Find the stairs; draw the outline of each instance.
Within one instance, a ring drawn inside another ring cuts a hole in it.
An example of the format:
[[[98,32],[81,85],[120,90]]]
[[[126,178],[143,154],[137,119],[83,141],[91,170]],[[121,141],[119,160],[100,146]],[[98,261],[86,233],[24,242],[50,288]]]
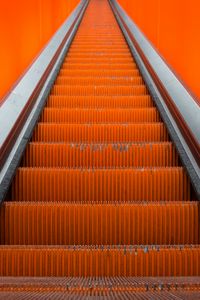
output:
[[[197,279],[200,274],[199,220],[199,204],[195,199],[189,180],[157,109],[154,104],[107,1],[99,0],[91,0],[72,44],[49,96],[45,107],[14,178],[9,196],[0,209],[0,277],[0,290],[3,300],[12,292],[16,299],[29,299],[34,292],[38,300],[46,295],[48,299],[60,299],[62,292],[72,298],[95,296],[110,297],[114,299],[131,299],[136,293],[140,299],[184,299],[189,295],[190,299],[198,299],[200,285]]]

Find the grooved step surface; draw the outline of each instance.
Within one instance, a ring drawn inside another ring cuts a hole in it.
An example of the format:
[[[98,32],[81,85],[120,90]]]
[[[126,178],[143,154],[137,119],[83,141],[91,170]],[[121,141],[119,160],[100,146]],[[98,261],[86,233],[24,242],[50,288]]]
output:
[[[141,245],[160,244],[199,244],[199,239],[198,224],[199,216],[197,203],[166,203],[159,204],[155,203],[147,204],[136,204],[116,205],[112,204],[102,205],[95,205],[42,203],[36,203],[32,202],[26,203],[20,203],[12,202],[3,206],[1,217],[2,224],[1,229],[2,235],[1,244],[18,245],[120,245],[133,245],[137,244]]]
[[[78,109],[83,108],[100,108],[98,109],[104,108],[104,109],[108,108],[112,109],[117,108],[148,108],[153,106],[153,103],[149,95],[143,96],[114,96],[116,97],[108,96],[99,96],[101,97],[95,96],[78,96],[80,97],[72,96],[52,96],[52,95],[48,97],[47,107],[58,108],[74,108]]]
[[[45,108],[41,118],[41,122],[54,123],[79,123],[77,124],[84,123],[110,123],[108,124],[115,123],[133,123],[144,122],[144,123],[160,121],[160,117],[156,108],[142,109],[144,108],[132,109],[99,109],[101,110],[93,109],[63,109],[49,108]]]
[[[123,76],[124,77],[136,76],[140,74],[138,69],[126,70],[121,69],[117,70],[117,69],[112,70],[114,69],[109,70],[96,68],[97,69],[87,70],[88,69],[82,70],[65,69],[61,69],[60,71],[60,75],[63,76],[77,77],[77,73],[79,76],[92,77],[90,76],[99,77],[103,77],[108,76],[112,78],[113,77]]]
[[[185,201],[190,200],[190,188],[188,179],[183,169],[179,167],[175,168],[119,169],[85,169],[39,168],[19,168],[12,186],[12,200],[17,201],[42,201],[86,202],[102,203],[111,202],[119,202],[123,203],[135,201]]]
[[[52,89],[52,95],[57,95],[78,96],[90,96],[88,95],[95,96],[109,96],[109,95],[113,96],[120,95],[124,96],[141,95],[145,95],[148,93],[145,85],[141,85],[133,86],[132,85],[128,86],[118,86],[120,85],[114,86],[95,86],[87,85],[89,86],[83,85],[76,85],[78,86],[70,85],[54,85]]]
[[[145,247],[137,246],[103,246],[99,247],[93,246],[90,247],[80,246],[9,246],[0,246],[0,276],[73,276],[77,277],[98,276],[197,276],[200,272],[200,248],[193,246],[186,246],[182,247],[178,246],[143,246]]]
[[[10,299],[32,299],[34,293],[38,299],[66,299],[67,296],[70,299],[87,299],[91,297],[95,297],[103,299],[165,299],[199,299],[200,283],[199,277],[183,278],[185,277],[171,277],[167,278],[159,277],[151,277],[145,278],[131,277],[89,278],[70,277],[68,278],[46,277],[42,278],[36,277],[28,277],[20,278],[17,280],[13,277],[7,277],[6,279],[1,277],[0,280],[0,293],[1,299],[7,299],[6,296]],[[43,298],[45,294],[47,298]]]
[[[169,141],[169,137],[166,128],[163,123],[157,123],[139,124],[76,124],[72,124],[42,123],[38,123],[32,138],[33,141],[42,142],[59,142],[82,143],[118,143],[129,142],[127,143],[136,142],[156,142]]]
[[[179,165],[177,153],[172,143],[168,142],[160,143],[116,144],[75,144],[53,143],[30,143],[27,148],[22,163],[24,167],[55,167],[78,168],[117,168],[140,167],[164,167],[177,166]]]
[[[87,299],[91,298],[102,299],[119,299],[117,300],[125,299],[129,299],[148,300],[152,299],[167,300],[175,300],[179,299],[188,300],[188,299],[193,300],[199,300],[199,291],[188,290],[182,291],[164,291],[162,292],[158,291],[140,292],[136,291],[128,290],[127,291],[123,289],[120,291],[116,290],[112,291],[112,289],[108,288],[103,289],[98,291],[98,287],[93,289],[93,288],[84,289],[80,288],[79,291],[73,291],[63,288],[63,289],[59,287],[52,290],[47,288],[46,289],[40,288],[35,289],[28,291],[21,289],[17,289],[17,291],[13,290],[0,292],[1,300],[8,300],[15,299],[13,300],[30,299],[53,299],[57,300],[74,299]]]
[[[108,85],[116,85],[114,86],[121,85],[139,85],[143,84],[143,80],[141,76],[129,77],[128,78],[120,77],[77,77],[61,76],[57,78],[56,83],[58,85],[80,85],[78,84],[85,85],[94,85],[94,86],[98,85],[103,86]]]
[[[130,64],[112,64],[112,65],[108,63],[106,64],[101,64],[97,65],[96,63],[85,64],[87,63],[82,64],[64,63],[63,68],[63,69],[68,70],[72,69],[73,70],[92,70],[97,68],[98,67],[101,71],[101,69],[110,70],[110,69],[115,70],[131,70],[135,68],[137,68],[136,67],[135,63],[132,67]],[[123,92],[123,88],[121,88],[121,92]],[[142,90],[141,88],[141,92],[145,90],[146,89]],[[126,91],[125,87],[124,90]]]
[[[195,277],[191,276],[191,277],[136,277],[84,277],[86,278],[77,277],[21,277],[17,279],[14,277],[8,277],[6,278],[0,277],[0,290],[5,290],[21,288],[21,289],[28,290],[40,288],[43,289],[49,288],[53,290],[54,289],[59,288],[74,291],[79,291],[80,288],[88,291],[91,289],[97,289],[100,291],[126,291],[126,290],[142,292],[149,291],[171,291],[186,291],[199,290],[200,286],[200,277],[196,276]]]
[[[114,16],[107,0],[90,0],[83,18],[48,96],[43,110],[17,170],[5,203],[0,208],[0,277],[0,299],[159,299],[200,299],[200,285],[199,204],[183,166],[160,115]]]
[[[110,63],[119,65],[120,64],[127,63],[125,64],[133,62],[133,58],[130,57],[126,58],[125,57],[121,58],[110,58],[100,57],[90,58],[92,57],[86,58],[80,58],[74,57],[76,58],[70,58],[70,57],[66,59],[65,63],[69,63],[71,64],[78,63],[87,64],[94,63],[98,65],[99,64],[105,64]],[[109,80],[108,81],[109,83]]]

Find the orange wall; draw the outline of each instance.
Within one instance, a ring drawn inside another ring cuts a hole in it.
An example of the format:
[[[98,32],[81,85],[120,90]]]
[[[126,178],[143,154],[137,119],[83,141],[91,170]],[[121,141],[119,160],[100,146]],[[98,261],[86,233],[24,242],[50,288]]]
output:
[[[9,0],[2,0],[0,6],[0,76],[0,103],[2,98],[8,91],[14,83],[30,64],[43,47],[44,46],[70,13],[81,0]]]
[[[118,0],[118,1],[143,32],[153,44],[183,82],[196,96],[200,103],[200,77],[199,73],[200,67],[200,0],[194,0],[190,1],[186,0],[129,0]]]

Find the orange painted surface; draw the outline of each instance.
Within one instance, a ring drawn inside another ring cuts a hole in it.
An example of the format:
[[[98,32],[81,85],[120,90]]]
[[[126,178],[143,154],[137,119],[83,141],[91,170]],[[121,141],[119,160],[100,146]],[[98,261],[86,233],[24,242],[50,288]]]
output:
[[[157,49],[177,75],[183,81],[184,85],[190,89],[200,103],[200,82],[199,78],[200,60],[200,36],[199,32],[200,28],[200,17],[199,13],[200,9],[200,4],[199,0],[194,0],[191,2],[184,0],[180,1],[168,0],[169,1],[155,0],[118,0],[118,1],[147,37]]]
[[[193,245],[199,243],[199,234],[198,227],[193,224],[198,224],[199,214],[199,207],[197,202],[182,202],[178,201],[159,204],[154,202],[152,203],[125,203],[124,205],[118,204],[84,204],[78,203],[75,205],[71,203],[43,203],[32,202],[24,203],[12,202],[4,204],[0,213],[2,225],[1,225],[0,244],[13,245],[99,245],[173,245],[182,244]],[[169,217],[170,213],[174,218]]]
[[[195,200],[188,176],[183,167],[165,126],[157,111],[130,51],[109,5],[107,0],[91,0],[83,19],[58,74],[20,165],[17,170],[5,202],[0,208],[0,276],[42,276],[99,277],[109,280],[109,276],[115,277],[121,282],[120,289],[124,291],[127,287],[119,277],[146,276],[186,276],[200,276],[199,217],[199,202]],[[102,295],[109,299],[106,289],[104,294],[98,294],[96,298]],[[93,295],[93,288],[90,280],[90,295]],[[152,279],[149,292],[155,285]],[[80,282],[78,278],[77,285],[81,294]],[[118,299],[125,298],[118,293]],[[112,292],[114,287],[112,278]],[[78,293],[74,294],[80,298]]]
[[[79,0],[20,0],[16,1],[1,1],[0,18],[0,39],[1,43],[0,52],[0,64],[1,68],[0,77],[0,102],[3,97],[31,63],[36,56],[49,40],[65,19],[79,2]]]

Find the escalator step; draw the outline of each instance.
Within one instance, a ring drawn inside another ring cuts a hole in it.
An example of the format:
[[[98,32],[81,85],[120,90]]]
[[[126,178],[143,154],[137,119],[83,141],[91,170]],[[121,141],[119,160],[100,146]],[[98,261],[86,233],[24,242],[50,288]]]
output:
[[[151,122],[149,123],[157,122],[161,121],[159,114],[156,108],[151,108],[117,109],[71,109],[45,108],[43,111],[42,116],[40,120],[41,122],[54,123],[102,123],[138,123],[145,122],[143,123]]]
[[[63,277],[70,276],[74,277],[81,276],[89,276],[93,277],[104,276],[196,276],[200,274],[200,248],[193,246],[133,246],[102,246],[100,247],[94,246],[16,246],[0,246],[0,276],[58,276]]]
[[[123,144],[83,144],[41,143],[29,143],[25,152],[22,164],[25,167],[52,167],[75,168],[114,168],[143,167],[163,167],[178,166],[178,155],[173,144],[169,142],[163,143]]]
[[[105,68],[99,69],[100,68],[95,68],[93,69],[81,69],[76,70],[70,69],[61,69],[59,74],[62,76],[68,76],[72,77],[83,76],[95,77],[93,76],[99,77],[103,77],[107,76],[112,77],[125,76],[123,77],[137,76],[140,74],[138,69],[125,70],[121,69],[113,69],[111,68],[106,70]]]
[[[121,125],[115,124],[115,126],[108,124],[67,124],[45,123],[38,123],[34,132],[32,139],[32,141],[37,142],[59,142],[82,143],[121,143],[125,142],[129,143],[136,142],[158,142],[169,141],[169,137],[165,126],[163,123],[129,124],[125,124]]]
[[[2,237],[0,243],[8,245],[156,245],[199,244],[198,224],[199,218],[198,207],[198,203],[178,202],[139,204],[127,204],[123,205],[107,204],[103,204],[95,205],[89,204],[39,203],[12,202],[4,205],[1,214],[1,231]]]
[[[153,106],[153,100],[152,102],[150,95],[138,96],[100,96],[102,97],[96,96],[78,96],[80,97],[74,96],[60,96],[50,95],[47,102],[47,107],[60,108],[115,108],[144,108],[144,107],[148,108]]]
[[[86,64],[82,63],[83,64],[75,63],[65,63],[62,65],[62,69],[67,70],[98,70],[96,69],[102,70],[100,69],[107,70],[111,70],[111,74],[113,70],[133,70],[137,68],[136,64],[128,63],[130,64],[123,63],[125,64],[108,64],[110,63],[101,64],[97,65],[96,63],[91,64],[93,63]]]
[[[108,85],[108,86],[113,85],[117,86],[118,85],[139,85],[143,84],[143,80],[141,76],[123,77],[114,77],[110,76],[104,77],[79,77],[59,76],[56,80],[55,84],[60,85],[99,85],[103,86]]]
[[[120,95],[124,96],[141,95],[145,95],[149,92],[148,91],[145,85],[132,86],[93,86],[89,85],[87,86],[83,85],[83,86],[78,85],[76,86],[58,85],[54,85],[51,91],[51,95],[61,95],[72,96],[90,96],[88,95],[95,96],[111,96]]]
[[[150,201],[186,201],[190,200],[190,187],[188,179],[183,168],[175,167],[171,168],[158,168],[114,169],[81,169],[49,168],[18,168],[15,179],[12,186],[12,201],[48,201],[81,202],[85,203],[89,202],[102,202],[100,203],[115,202]]]
[[[14,177],[5,201],[0,208],[0,277],[0,299],[140,299],[199,299],[200,289],[200,260],[199,204],[187,174],[159,112],[139,69],[107,0],[90,0],[83,18],[47,98],[46,103]]]

